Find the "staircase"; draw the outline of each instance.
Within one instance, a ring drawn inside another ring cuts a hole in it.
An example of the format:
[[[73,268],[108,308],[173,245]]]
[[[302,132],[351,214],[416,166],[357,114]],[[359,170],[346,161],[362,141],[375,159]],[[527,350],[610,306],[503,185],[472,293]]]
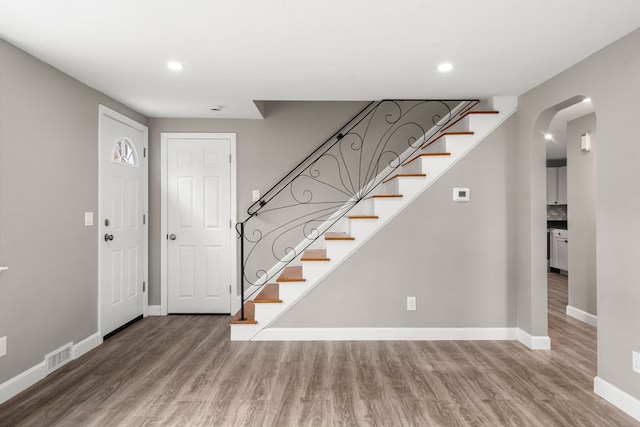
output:
[[[313,228],[308,234],[313,235],[313,239],[306,239],[294,248],[286,248],[286,256],[280,257],[273,268],[266,272],[262,272],[259,280],[252,284],[252,291],[242,310],[235,315],[231,321],[231,340],[260,340],[262,335],[268,332],[269,325],[316,286],[327,276],[395,216],[428,188],[495,129],[516,111],[516,98],[499,97],[487,102],[477,102],[457,105],[445,122],[440,122],[400,156],[403,161],[399,164],[390,163],[371,180],[371,187],[367,180],[356,193],[348,202],[342,204]]]

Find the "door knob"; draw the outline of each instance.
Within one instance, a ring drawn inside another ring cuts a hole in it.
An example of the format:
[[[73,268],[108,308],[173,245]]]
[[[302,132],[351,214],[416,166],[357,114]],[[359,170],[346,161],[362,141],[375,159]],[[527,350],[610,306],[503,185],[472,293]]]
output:
[[[169,234],[169,239],[172,240],[176,240],[176,236],[175,234],[171,234],[170,236]]]
[[[105,234],[104,238],[105,242],[112,241],[114,238],[115,237],[111,234],[107,234],[109,233]]]

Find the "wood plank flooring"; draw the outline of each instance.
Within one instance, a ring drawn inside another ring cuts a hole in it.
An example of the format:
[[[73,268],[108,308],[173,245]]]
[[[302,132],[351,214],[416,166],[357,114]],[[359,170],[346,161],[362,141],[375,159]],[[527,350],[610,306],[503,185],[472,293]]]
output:
[[[593,378],[596,374],[595,328],[564,316],[567,297],[566,278],[552,274],[549,287],[551,351],[530,351],[517,342],[491,341],[387,342],[233,342],[229,341],[228,316],[182,316],[148,317],[106,341],[102,346],[65,366],[35,386],[0,406],[0,426],[339,426],[636,426],[640,424],[593,393]]]

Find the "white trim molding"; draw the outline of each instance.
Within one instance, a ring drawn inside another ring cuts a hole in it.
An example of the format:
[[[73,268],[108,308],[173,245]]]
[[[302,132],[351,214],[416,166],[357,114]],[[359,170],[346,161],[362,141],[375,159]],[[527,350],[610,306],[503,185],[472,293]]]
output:
[[[43,361],[1,384],[0,385],[0,405],[43,379],[47,376],[47,367],[46,360]],[[99,346],[102,342],[102,336],[97,332],[72,346],[72,358],[77,359],[91,350]]]
[[[516,328],[516,340],[527,347],[532,350],[551,350],[551,339],[547,336],[533,336],[528,333],[520,328]]]
[[[162,306],[160,305],[149,305],[148,308],[148,315],[151,316],[162,316],[167,314],[163,313]]]
[[[47,374],[46,364],[44,361],[8,380],[1,384],[0,385],[0,405],[36,383],[45,378]]]
[[[571,317],[575,319],[588,324],[592,326],[597,327],[597,317],[587,312],[569,305],[566,305],[566,314]]]
[[[101,335],[97,332],[92,335],[84,339],[77,344],[73,345],[72,351],[73,359],[76,359],[87,353],[102,344],[103,340]]]
[[[516,328],[368,328],[266,328],[259,332],[252,340],[259,341],[372,341],[405,340],[421,341],[430,340],[434,341],[443,340],[515,340],[516,334]]]
[[[640,400],[626,393],[608,382],[597,376],[594,379],[594,393],[595,393],[624,412],[638,421],[640,421]]]
[[[478,340],[515,340],[532,350],[550,350],[550,338],[546,336],[532,336],[519,328],[265,328],[249,339],[255,341],[332,341],[403,340],[428,341],[450,340],[454,341],[465,340],[469,341]]]

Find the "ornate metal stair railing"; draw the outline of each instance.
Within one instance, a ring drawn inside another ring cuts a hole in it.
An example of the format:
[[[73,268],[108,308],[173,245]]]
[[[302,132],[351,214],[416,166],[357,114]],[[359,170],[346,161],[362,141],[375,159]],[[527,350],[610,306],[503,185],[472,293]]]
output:
[[[265,284],[272,280],[280,271],[356,205],[368,196],[401,165],[422,148],[434,141],[478,101],[471,100],[384,100],[369,104],[343,127],[294,168],[247,210],[248,218],[236,226],[241,242],[241,319],[245,319],[244,302],[249,299]]]

